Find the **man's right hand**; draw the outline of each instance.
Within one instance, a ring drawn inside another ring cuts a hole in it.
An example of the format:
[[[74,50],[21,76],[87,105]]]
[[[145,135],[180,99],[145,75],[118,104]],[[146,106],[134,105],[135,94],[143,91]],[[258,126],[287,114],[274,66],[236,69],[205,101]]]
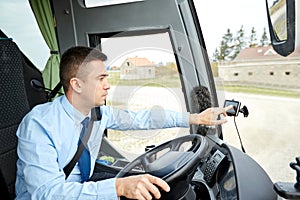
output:
[[[147,200],[151,200],[153,196],[155,199],[159,199],[161,196],[160,192],[158,188],[159,187],[165,191],[167,192],[171,191],[169,186],[165,181],[161,179],[148,174],[144,174],[146,175],[138,175],[121,178],[117,178],[116,183],[116,188],[117,194],[120,198],[120,196],[124,196],[130,199]]]

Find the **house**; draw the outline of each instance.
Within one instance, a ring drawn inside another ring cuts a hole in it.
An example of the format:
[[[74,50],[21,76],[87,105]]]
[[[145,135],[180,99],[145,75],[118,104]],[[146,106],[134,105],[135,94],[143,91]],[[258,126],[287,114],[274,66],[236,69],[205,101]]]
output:
[[[146,79],[151,79],[155,78],[155,64],[147,59],[147,58],[134,57],[132,58],[128,58],[121,64],[120,69],[120,79],[127,80]]]
[[[241,51],[233,61],[219,63],[218,69],[218,73],[224,84],[229,85],[247,85],[263,87],[280,88],[289,88],[300,89],[300,82],[299,84],[300,77],[300,48],[295,51],[294,53],[287,57],[283,57],[277,54],[271,46],[264,46],[262,47],[256,47],[246,48]]]

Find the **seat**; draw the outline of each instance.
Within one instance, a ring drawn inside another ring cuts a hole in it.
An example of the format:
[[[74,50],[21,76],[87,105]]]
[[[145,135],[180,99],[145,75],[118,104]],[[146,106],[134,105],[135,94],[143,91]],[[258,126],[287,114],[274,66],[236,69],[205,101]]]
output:
[[[36,105],[47,101],[46,91],[42,90],[39,90],[32,87],[32,80],[39,80],[43,84],[41,73],[33,65],[22,53],[12,39],[6,38],[0,38],[0,107],[0,176],[0,195],[1,199],[13,199],[15,196],[14,188],[16,176],[17,146],[17,142],[16,131],[20,122],[27,112]]]

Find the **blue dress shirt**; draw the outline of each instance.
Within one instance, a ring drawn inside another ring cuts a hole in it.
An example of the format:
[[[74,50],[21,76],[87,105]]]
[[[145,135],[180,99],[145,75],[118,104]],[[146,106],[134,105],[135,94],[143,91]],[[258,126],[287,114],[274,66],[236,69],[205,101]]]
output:
[[[105,180],[96,182],[87,182],[81,183],[81,177],[78,165],[77,163],[67,180],[65,180],[65,175],[63,169],[70,161],[73,157],[77,149],[80,133],[82,128],[81,121],[86,117],[72,106],[64,95],[51,102],[36,106],[26,115],[20,124],[16,134],[18,138],[18,155],[17,168],[16,191],[16,200],[43,199],[89,199],[118,200],[115,187],[115,178]],[[88,144],[91,156],[91,168],[94,169],[95,161],[99,151],[104,129],[128,130],[151,129],[177,127],[188,127],[189,113],[181,113],[170,111],[161,111],[155,110],[135,112],[118,110],[112,108],[108,106],[101,106],[102,120],[95,122]],[[90,177],[94,171],[90,170]]]

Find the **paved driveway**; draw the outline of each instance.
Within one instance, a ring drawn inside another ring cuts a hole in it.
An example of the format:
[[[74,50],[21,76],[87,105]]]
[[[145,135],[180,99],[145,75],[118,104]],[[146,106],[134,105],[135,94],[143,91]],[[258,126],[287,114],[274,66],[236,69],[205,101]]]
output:
[[[218,96],[220,104],[226,99],[234,99],[239,101],[248,107],[250,113],[247,119],[241,113],[236,118],[237,126],[241,136],[246,152],[258,162],[267,172],[274,182],[281,181],[295,182],[295,171],[288,166],[291,161],[295,161],[295,157],[300,155],[300,99],[284,98],[257,95],[253,95],[238,93],[226,93],[218,91]],[[137,104],[132,101],[137,100],[149,106],[147,110],[157,103],[166,108],[178,110],[184,110],[184,101],[180,90],[171,91],[160,88],[161,91],[151,91],[153,88],[144,88],[140,89],[136,87],[119,86],[117,87],[112,87],[110,93],[109,101],[113,98],[118,100],[117,104],[122,105],[123,108],[135,109],[134,105]],[[223,126],[224,140],[233,146],[240,148],[237,132],[234,124],[233,117],[228,117],[229,122]],[[155,99],[149,97],[149,93],[160,97]]]
[[[295,182],[296,174],[289,166],[290,161],[295,161],[295,157],[300,156],[300,99],[284,98],[266,96],[235,93],[226,93],[224,98],[237,100],[248,107],[250,115],[245,119],[241,113],[236,118],[237,126],[241,136],[244,147],[247,153],[257,161],[267,172],[274,182],[280,181]],[[235,129],[233,117],[228,117],[228,123],[223,126],[224,140],[235,147],[240,148],[240,145],[236,129]]]

